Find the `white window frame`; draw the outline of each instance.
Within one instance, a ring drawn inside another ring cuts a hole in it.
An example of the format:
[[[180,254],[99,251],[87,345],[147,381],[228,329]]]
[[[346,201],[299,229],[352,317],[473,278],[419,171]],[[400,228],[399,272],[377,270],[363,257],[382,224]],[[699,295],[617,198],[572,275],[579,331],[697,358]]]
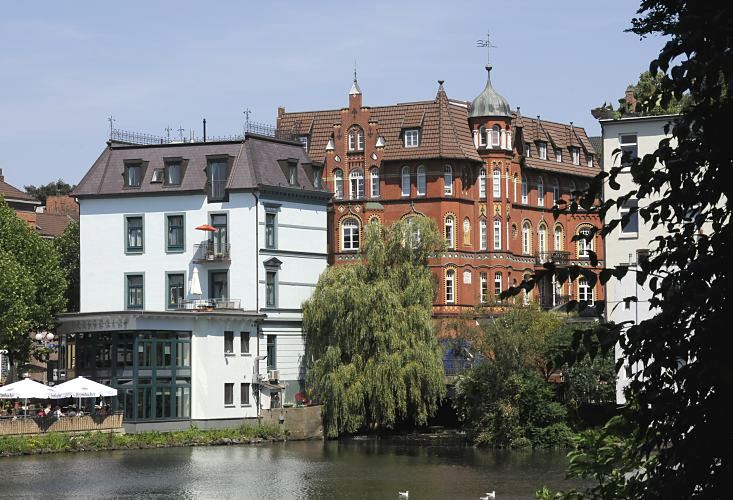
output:
[[[497,302],[500,302],[500,295],[503,289],[502,274],[501,272],[495,272],[494,277],[494,294]]]
[[[589,306],[594,304],[594,290],[590,286],[588,282],[585,278],[580,278],[578,281],[578,300],[581,301],[586,300]]]
[[[594,159],[593,158],[593,154],[589,153],[588,155],[587,153],[587,165],[589,168],[593,168],[593,163]]]
[[[365,197],[364,175],[362,170],[358,169],[350,170],[349,176],[350,184],[350,199],[354,200],[357,199],[361,199]]]
[[[370,170],[370,198],[379,198],[380,194],[379,183],[379,167],[372,167]]]
[[[560,148],[556,148],[558,149],[555,149],[555,161],[559,163],[563,162],[562,161],[562,151]]]
[[[528,182],[528,177],[525,175],[522,176],[521,199],[522,204],[528,204],[528,193],[529,189]]]
[[[501,220],[495,218],[493,228],[493,240],[494,250],[502,250],[501,239]]]
[[[518,179],[519,179],[517,175],[515,174],[513,181],[513,200],[516,204],[517,200],[517,185],[519,181]]]
[[[446,216],[444,222],[444,231],[446,243],[449,249],[455,249],[455,220],[453,216]]]
[[[547,226],[543,224],[538,227],[538,251],[541,253],[547,253]]]
[[[351,129],[348,134],[348,150],[351,151],[355,151],[355,129]]]
[[[335,169],[334,172],[334,192],[335,198],[339,200],[343,198],[344,191],[343,180],[343,171],[340,169]]]
[[[493,169],[492,175],[493,197],[495,200],[501,198],[501,171],[498,167]]]
[[[406,129],[404,133],[404,147],[409,148],[414,148],[419,146],[419,129]]]
[[[360,232],[359,222],[353,218],[348,218],[341,223],[341,250],[348,252],[358,251],[360,247],[360,237],[359,230]],[[349,237],[347,241],[347,233]]]
[[[451,165],[444,165],[444,196],[453,196],[453,173]]]
[[[575,165],[580,165],[580,149],[576,147],[572,147],[574,148],[571,148],[571,153],[572,163]]]
[[[525,143],[525,157],[530,158],[531,156],[531,144],[529,143]]]
[[[488,301],[488,276],[486,272],[480,272],[480,303],[485,305]]]
[[[445,276],[445,300],[447,304],[451,304],[455,303],[455,271],[452,269],[447,269]]]
[[[563,229],[559,224],[554,227],[554,250],[558,251],[562,251],[564,246]]]
[[[479,175],[479,196],[482,200],[486,198],[486,169],[482,167],[480,170]]]
[[[543,160],[547,160],[547,143],[545,142],[538,142],[538,153],[539,159]]]
[[[578,246],[578,258],[589,258],[589,251],[593,251],[593,240],[589,241],[582,239],[577,240]],[[582,226],[584,227],[579,228],[577,234],[581,235],[586,235],[590,234],[591,228],[587,226]]]
[[[554,178],[553,181],[553,206],[557,206],[559,202],[560,198],[560,186],[558,178]]]
[[[523,255],[531,255],[531,226],[526,220],[522,225],[521,231],[522,237],[522,251]]]
[[[487,250],[487,223],[485,218],[481,218],[479,224],[479,238],[480,250]]]
[[[426,169],[424,165],[419,165],[417,169],[417,196],[426,196]]]
[[[638,136],[637,132],[629,133],[628,132],[619,134],[619,149],[621,150],[621,154],[619,156],[620,166],[622,167],[622,171],[629,171],[630,167],[630,163],[638,156]],[[629,150],[633,150],[634,152],[627,163],[624,163],[623,158],[623,153]],[[624,139],[627,138],[633,138],[633,142],[625,142]]]
[[[408,166],[403,166],[401,170],[401,197],[409,197],[410,195],[411,182],[410,175],[410,170]]]
[[[363,151],[364,149],[364,134],[363,129],[359,128],[357,130],[357,150],[359,151]]]
[[[494,147],[499,147],[500,145],[500,139],[501,129],[499,125],[497,124],[492,127],[491,132],[491,146]]]
[[[544,197],[545,193],[544,188],[544,182],[542,177],[540,176],[537,181],[537,200],[539,208],[544,206]]]
[[[486,128],[483,126],[481,126],[478,131],[479,139],[479,146],[484,147],[486,146]]]
[[[620,238],[638,238],[639,217],[638,210],[631,216],[630,223],[632,219],[635,220],[637,229],[636,231],[629,231],[625,230],[623,223],[619,224],[620,230]],[[630,199],[622,205],[619,209],[619,217],[621,218],[630,213],[633,208],[638,208],[638,201]]]

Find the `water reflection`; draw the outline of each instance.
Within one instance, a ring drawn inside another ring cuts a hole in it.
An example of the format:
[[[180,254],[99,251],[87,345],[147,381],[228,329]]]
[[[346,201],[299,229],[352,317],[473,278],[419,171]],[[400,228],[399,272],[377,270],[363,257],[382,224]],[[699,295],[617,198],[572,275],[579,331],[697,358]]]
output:
[[[486,491],[495,490],[501,499],[533,498],[534,491],[545,484],[553,488],[569,486],[564,479],[565,461],[563,453],[526,451],[520,452],[478,450],[467,446],[442,444],[428,445],[399,440],[365,440],[336,442],[298,442],[249,446],[180,448],[86,453],[0,459],[0,469],[3,473],[3,495],[14,496],[48,497],[177,498],[337,499],[397,498],[397,491],[410,490],[410,499],[430,498],[475,499]]]

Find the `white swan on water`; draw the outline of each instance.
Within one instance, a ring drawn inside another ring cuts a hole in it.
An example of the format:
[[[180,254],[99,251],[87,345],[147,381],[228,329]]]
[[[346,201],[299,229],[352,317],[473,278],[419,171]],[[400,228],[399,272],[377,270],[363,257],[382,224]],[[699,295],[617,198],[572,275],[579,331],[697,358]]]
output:
[[[409,489],[408,491],[400,492],[398,492],[400,498],[409,498]]]

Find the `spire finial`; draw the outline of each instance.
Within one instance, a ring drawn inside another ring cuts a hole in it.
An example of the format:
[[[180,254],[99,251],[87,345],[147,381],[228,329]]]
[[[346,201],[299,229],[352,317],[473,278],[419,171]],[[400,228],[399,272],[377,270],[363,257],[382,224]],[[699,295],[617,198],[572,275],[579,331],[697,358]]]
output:
[[[354,62],[354,66],[353,81],[352,86],[350,90],[349,95],[354,95],[361,94],[361,91],[357,81],[357,72],[356,59]]]
[[[490,33],[491,32],[487,31],[486,39],[484,41],[483,39],[477,40],[477,47],[482,48],[487,48],[487,67],[491,67],[490,60],[490,48],[498,48],[490,43]]]
[[[353,82],[356,83],[357,81],[357,70],[356,59],[354,62],[354,75]]]

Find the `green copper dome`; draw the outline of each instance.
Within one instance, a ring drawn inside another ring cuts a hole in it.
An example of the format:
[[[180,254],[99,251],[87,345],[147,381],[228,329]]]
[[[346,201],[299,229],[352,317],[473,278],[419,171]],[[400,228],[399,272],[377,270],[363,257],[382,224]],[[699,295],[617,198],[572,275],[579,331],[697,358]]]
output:
[[[479,96],[476,97],[468,107],[468,118],[483,117],[493,117],[497,116],[506,117],[511,117],[511,112],[509,104],[506,99],[496,92],[491,83],[490,76],[491,66],[487,64],[486,69],[488,73],[486,86]]]

